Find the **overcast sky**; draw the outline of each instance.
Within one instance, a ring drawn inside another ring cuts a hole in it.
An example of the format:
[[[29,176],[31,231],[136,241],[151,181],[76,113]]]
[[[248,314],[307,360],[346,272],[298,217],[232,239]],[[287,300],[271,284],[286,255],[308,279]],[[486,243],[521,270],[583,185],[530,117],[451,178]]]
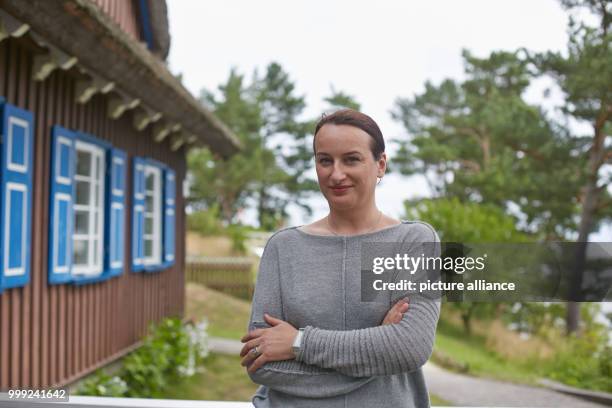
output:
[[[556,0],[548,0],[376,1],[302,1],[228,0],[218,1],[188,0],[168,0],[170,29],[172,40],[169,62],[173,73],[183,73],[183,83],[196,96],[203,87],[212,90],[227,79],[231,66],[249,76],[256,67],[261,71],[272,61],[279,62],[295,81],[299,93],[306,96],[308,116],[318,115],[325,107],[322,98],[330,93],[331,86],[353,95],[362,104],[362,110],[377,121],[387,140],[402,136],[402,127],[393,121],[389,113],[397,97],[408,97],[422,91],[426,80],[438,82],[445,78],[461,78],[463,74],[461,50],[467,48],[477,56],[484,57],[494,50],[515,50],[523,46],[535,51],[565,49],[567,16]],[[384,212],[399,218],[403,210],[402,202],[407,198],[428,195],[426,184],[419,178],[406,179],[395,175],[386,176],[377,193],[377,203]],[[322,197],[313,200],[315,211],[314,218],[325,216],[327,207]],[[298,211],[292,211],[292,224],[301,224],[313,220],[302,217]],[[529,101],[541,100],[541,90],[535,89],[528,94]]]

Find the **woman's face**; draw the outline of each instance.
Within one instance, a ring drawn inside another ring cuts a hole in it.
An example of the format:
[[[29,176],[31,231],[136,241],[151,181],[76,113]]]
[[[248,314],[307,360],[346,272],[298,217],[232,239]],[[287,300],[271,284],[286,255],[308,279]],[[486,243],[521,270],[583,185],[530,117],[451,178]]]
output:
[[[342,125],[326,124],[319,129],[315,139],[315,151],[316,169],[320,189],[332,208],[349,209],[367,205],[373,200],[377,177],[383,177],[386,167],[386,154],[382,154],[380,160],[375,161],[370,147],[372,140],[371,136],[359,128],[348,125]]]

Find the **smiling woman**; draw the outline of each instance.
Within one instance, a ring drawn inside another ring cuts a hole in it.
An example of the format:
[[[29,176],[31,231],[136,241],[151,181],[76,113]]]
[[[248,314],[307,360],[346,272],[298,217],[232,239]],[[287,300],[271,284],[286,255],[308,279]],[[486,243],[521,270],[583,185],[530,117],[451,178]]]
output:
[[[322,118],[317,125],[313,142],[313,149],[315,153],[317,177],[322,192],[329,204],[335,211],[344,213],[353,210],[351,215],[356,217],[354,210],[358,208],[369,213],[375,207],[374,198],[375,180],[383,178],[386,168],[386,161],[385,146],[381,131],[373,120],[366,115],[350,110],[342,110]],[[375,224],[372,229],[376,228],[382,213],[376,209],[374,215],[377,220],[372,220]],[[330,220],[329,216],[326,220],[329,228],[333,222],[342,220]],[[330,210],[330,217],[335,216],[334,212]],[[328,228],[330,232],[334,233],[336,229]]]
[[[353,110],[342,110],[321,119],[315,130],[314,148],[319,186],[329,205],[329,215],[309,225],[284,229],[271,237],[262,256],[253,302],[248,333],[243,337],[242,362],[254,382],[262,385],[253,398],[255,407],[429,407],[428,395],[421,369],[431,354],[440,307],[439,303],[418,294],[406,298],[407,291],[388,292],[381,303],[361,302],[361,244],[367,242],[386,242],[410,256],[423,254],[424,248],[429,248],[428,256],[439,256],[439,245],[420,245],[427,242],[438,242],[437,235],[429,225],[418,222],[401,222],[385,215],[376,207],[375,192],[377,181],[384,176],[387,160],[382,132],[369,116]]]

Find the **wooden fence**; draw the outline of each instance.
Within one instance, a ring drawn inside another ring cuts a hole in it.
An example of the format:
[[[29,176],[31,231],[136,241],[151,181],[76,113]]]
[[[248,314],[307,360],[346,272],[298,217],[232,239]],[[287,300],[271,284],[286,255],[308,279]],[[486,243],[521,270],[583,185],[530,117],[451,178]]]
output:
[[[253,259],[244,257],[207,257],[205,258],[188,258],[186,264],[186,280],[190,282],[194,282],[225,293],[234,296],[247,300],[251,300],[254,288],[254,269],[255,263]]]

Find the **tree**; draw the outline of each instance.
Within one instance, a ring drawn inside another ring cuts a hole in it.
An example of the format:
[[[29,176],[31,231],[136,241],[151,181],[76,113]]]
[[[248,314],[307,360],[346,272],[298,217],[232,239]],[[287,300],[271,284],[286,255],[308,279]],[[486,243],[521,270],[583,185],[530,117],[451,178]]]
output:
[[[580,170],[584,176],[580,190],[580,212],[577,239],[578,245],[574,275],[573,288],[579,292],[582,282],[581,278],[586,256],[586,248],[590,233],[597,230],[602,220],[612,218],[612,198],[609,191],[612,175],[603,171],[604,166],[612,164],[612,148],[610,142],[612,131],[612,34],[609,29],[612,19],[612,3],[605,0],[561,0],[562,6],[570,11],[586,8],[598,18],[599,25],[594,27],[570,17],[568,50],[566,54],[551,52],[533,55],[530,59],[538,69],[540,75],[551,75],[563,92],[565,99],[562,113],[580,122],[589,124],[593,131],[588,135],[578,137],[583,143],[582,156],[584,165]],[[580,311],[578,303],[570,302],[568,306],[567,323],[568,332],[575,332],[579,326]]]
[[[188,165],[192,181],[190,203],[198,209],[211,208],[217,203],[220,207],[222,219],[228,223],[232,223],[240,209],[246,206],[248,201],[253,196],[256,181],[262,178],[265,171],[259,158],[269,153],[260,151],[260,141],[261,115],[259,107],[248,98],[248,90],[244,83],[244,77],[232,69],[226,83],[218,87],[221,97],[217,98],[212,94],[203,90],[200,101],[214,111],[217,116],[238,136],[244,147],[242,151],[225,160],[214,156],[209,149],[195,149],[189,152],[188,159]]]
[[[256,71],[253,80],[253,96],[261,111],[262,127],[260,131],[261,149],[272,151],[278,166],[284,173],[281,182],[273,183],[264,176],[257,185],[258,197],[258,213],[260,226],[269,229],[276,229],[280,221],[287,217],[286,209],[290,203],[298,205],[308,213],[312,211],[304,200],[311,192],[317,189],[316,183],[306,175],[312,167],[312,155],[308,137],[311,133],[310,122],[299,119],[306,105],[304,96],[296,94],[295,84],[278,63],[272,63],[267,66],[265,75],[261,78]]]
[[[394,160],[403,174],[419,173],[425,175],[436,197],[455,197],[462,202],[477,202],[495,206],[518,217],[523,217],[523,229],[540,233],[547,239],[559,239],[575,229],[574,215],[576,211],[579,161],[572,155],[578,144],[547,119],[542,110],[525,102],[521,97],[531,80],[528,64],[515,53],[495,52],[480,60],[464,50],[466,81],[459,82],[448,79],[437,86],[427,81],[424,92],[411,98],[399,98],[391,115],[403,124],[409,137],[399,141],[400,149]]]
[[[457,197],[406,201],[405,203],[406,219],[416,219],[428,222],[435,228],[442,242],[481,243],[528,242],[530,237],[516,229],[514,219],[495,206],[472,203],[461,203]],[[461,317],[466,335],[471,335],[471,324],[473,316],[488,317],[498,310],[498,305],[472,302],[450,302],[449,307],[458,311]]]
[[[330,110],[336,110],[344,108],[347,108],[359,111],[361,110],[361,104],[357,101],[355,97],[344,92],[336,90],[332,85],[331,88],[331,94],[323,100],[329,104]]]

